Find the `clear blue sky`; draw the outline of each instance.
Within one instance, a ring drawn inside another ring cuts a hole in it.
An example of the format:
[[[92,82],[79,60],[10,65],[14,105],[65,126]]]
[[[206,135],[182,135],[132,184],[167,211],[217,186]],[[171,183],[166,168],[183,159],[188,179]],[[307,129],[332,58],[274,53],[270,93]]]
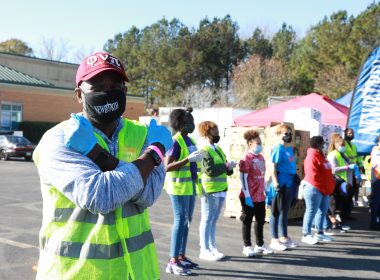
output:
[[[175,0],[110,0],[106,1],[94,0],[63,0],[59,1],[45,0],[8,0],[2,2],[0,8],[0,42],[13,38],[21,39],[29,44],[37,54],[41,47],[43,39],[53,39],[58,43],[64,41],[70,46],[66,59],[71,61],[75,60],[74,53],[79,51],[86,54],[95,50],[101,50],[105,42],[118,33],[123,33],[134,25],[141,29],[164,17],[169,20],[175,17],[189,27],[197,27],[201,19],[207,16],[210,19],[217,17],[221,18],[228,14],[239,24],[241,37],[249,37],[256,27],[260,27],[268,34],[276,33],[284,21],[293,27],[299,37],[304,36],[310,26],[317,24],[325,16],[329,16],[334,12],[345,9],[349,15],[356,15],[365,10],[368,5],[380,0]]]

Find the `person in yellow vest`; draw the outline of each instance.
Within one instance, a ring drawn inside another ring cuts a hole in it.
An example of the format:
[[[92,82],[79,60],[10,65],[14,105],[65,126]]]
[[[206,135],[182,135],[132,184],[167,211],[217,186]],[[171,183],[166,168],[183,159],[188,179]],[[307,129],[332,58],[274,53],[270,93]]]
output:
[[[233,173],[233,169],[236,165],[234,161],[227,162],[226,157],[220,146],[217,145],[220,139],[218,127],[213,121],[204,121],[197,126],[201,137],[205,137],[208,143],[203,149],[206,153],[202,161],[201,174],[202,189],[203,195],[201,198],[201,221],[199,226],[200,236],[200,253],[199,258],[210,261],[217,261],[223,258],[224,254],[219,251],[216,246],[216,224],[220,214],[226,198],[226,193],[228,188],[227,179],[227,175],[231,175]]]
[[[98,52],[83,59],[77,70],[75,91],[77,100],[83,108],[83,113],[72,114],[70,119],[62,122],[44,134],[33,155],[40,177],[43,202],[43,223],[39,234],[40,254],[37,275],[37,279],[148,279],[160,279],[157,255],[149,220],[147,208],[157,200],[163,187],[165,172],[162,162],[164,153],[172,144],[171,134],[168,129],[153,122],[148,127],[122,117],[125,110],[128,77],[119,59],[105,52]]]
[[[198,171],[199,167],[196,163],[201,161],[204,155],[203,151],[197,149],[195,141],[189,136],[195,129],[194,119],[191,113],[193,108],[186,109],[176,109],[172,111],[169,117],[169,121],[171,128],[175,133],[173,146],[168,150],[165,160],[165,165],[167,173],[165,185],[165,188],[171,200],[174,220],[172,230],[170,252],[170,259],[166,268],[166,272],[182,276],[186,276],[192,274],[191,269],[197,269],[199,265],[186,257],[186,250],[188,233],[194,210],[196,193],[199,185]]]
[[[374,146],[371,152],[371,168],[372,172],[371,181],[371,201],[370,205],[371,211],[371,216],[370,229],[373,230],[380,231],[380,134],[378,137],[378,142],[376,146]]]
[[[366,156],[365,156],[363,160],[363,164],[365,172],[366,179],[369,181],[371,181],[371,171],[372,173],[371,166],[371,157],[372,156],[368,155]]]
[[[333,174],[343,180],[351,186],[353,186],[354,178],[354,172],[355,168],[357,168],[356,164],[350,162],[349,158],[345,155],[345,144],[343,139],[341,135],[336,133],[332,133],[330,143],[329,145],[327,158],[332,166],[332,170]],[[347,217],[350,215],[352,208],[352,192],[345,200],[341,205],[341,209],[337,209],[341,214],[342,216]]]
[[[349,159],[350,163],[355,164],[359,167],[360,172],[364,174],[365,172],[363,164],[363,160],[362,156],[358,156],[357,152],[357,148],[355,144],[351,141],[354,139],[354,130],[351,128],[346,128],[344,132],[345,137],[344,138],[345,150],[344,155]],[[358,205],[359,191],[359,182],[355,179],[355,175],[353,178],[353,182],[354,200],[355,205]]]

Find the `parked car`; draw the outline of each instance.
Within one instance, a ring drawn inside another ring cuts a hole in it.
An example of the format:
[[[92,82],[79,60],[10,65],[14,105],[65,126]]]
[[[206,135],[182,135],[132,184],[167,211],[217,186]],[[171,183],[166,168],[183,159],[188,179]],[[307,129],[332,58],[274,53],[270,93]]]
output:
[[[30,161],[32,158],[32,154],[35,148],[35,144],[34,146],[29,140],[22,136],[10,135],[0,135],[0,159],[3,160],[7,160],[11,157],[24,157],[25,161]]]

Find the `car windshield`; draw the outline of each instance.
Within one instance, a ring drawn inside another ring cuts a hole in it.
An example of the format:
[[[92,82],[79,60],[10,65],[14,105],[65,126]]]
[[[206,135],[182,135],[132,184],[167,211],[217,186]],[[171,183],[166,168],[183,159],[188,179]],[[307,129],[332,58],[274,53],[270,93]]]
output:
[[[29,145],[31,144],[29,140],[28,141],[25,137],[19,136],[18,136],[9,135],[5,136],[10,143],[25,145]]]

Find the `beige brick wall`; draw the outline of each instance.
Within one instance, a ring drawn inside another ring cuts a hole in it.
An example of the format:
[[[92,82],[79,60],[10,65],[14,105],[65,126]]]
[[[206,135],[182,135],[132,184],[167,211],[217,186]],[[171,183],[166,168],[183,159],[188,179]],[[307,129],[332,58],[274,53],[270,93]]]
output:
[[[67,119],[72,112],[77,112],[81,111],[81,107],[76,98],[74,91],[66,90],[60,90],[44,88],[0,84],[0,103],[5,101],[19,103],[23,105],[23,121],[39,121],[58,122]],[[126,110],[124,116],[130,119],[138,120],[139,116],[144,115],[144,102],[143,98],[139,97],[128,96]]]

